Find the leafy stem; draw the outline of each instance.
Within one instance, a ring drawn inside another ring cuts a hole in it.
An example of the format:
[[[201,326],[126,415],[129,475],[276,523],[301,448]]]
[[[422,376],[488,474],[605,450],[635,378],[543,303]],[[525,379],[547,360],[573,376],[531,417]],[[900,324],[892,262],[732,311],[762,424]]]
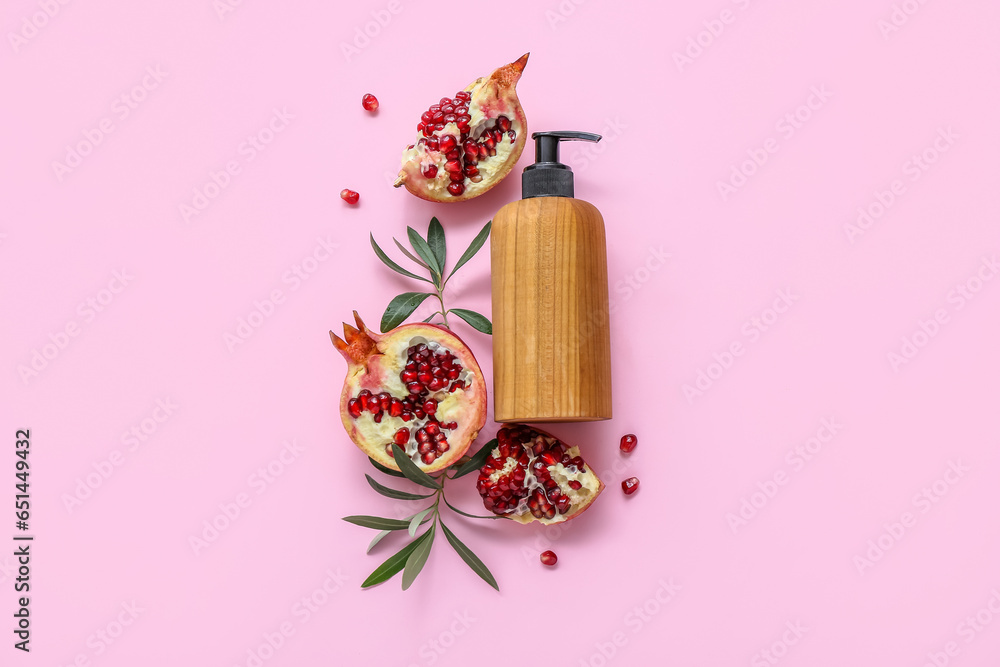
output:
[[[419,485],[434,490],[429,494],[417,494],[386,487],[366,474],[369,485],[381,495],[395,499],[412,500],[433,498],[433,504],[402,520],[371,516],[348,516],[343,519],[352,524],[380,531],[368,547],[369,552],[384,538],[396,531],[406,531],[413,540],[381,564],[361,585],[366,588],[382,583],[402,571],[402,586],[404,590],[410,586],[423,567],[429,554],[438,525],[451,546],[476,574],[498,591],[498,584],[486,565],[445,525],[441,515],[441,502],[458,515],[478,519],[497,519],[501,517],[475,515],[460,510],[447,500],[445,490],[446,480],[453,480],[480,468],[498,442],[494,439],[486,443],[473,455],[435,475],[430,475],[421,470],[397,444],[392,447],[394,461],[399,468],[399,473],[372,460],[373,467],[387,474],[404,477]],[[421,535],[415,534],[424,523],[431,524]]]
[[[411,227],[407,227],[407,238],[412,248],[412,254],[397,238],[392,240],[405,256],[423,271],[427,273],[426,277],[404,268],[388,257],[371,234],[371,244],[376,255],[389,269],[406,277],[430,284],[435,291],[401,293],[392,299],[384,312],[380,325],[380,330],[384,333],[400,325],[429,297],[435,297],[440,305],[440,311],[436,311],[423,321],[430,322],[438,313],[442,319],[442,326],[451,329],[448,314],[454,314],[478,331],[492,335],[492,325],[489,319],[477,312],[465,309],[447,308],[444,299],[444,292],[448,283],[458,270],[474,257],[484,244],[490,233],[491,222],[486,223],[461,256],[449,273],[446,272],[447,246],[443,227],[435,216],[429,223],[426,238]]]

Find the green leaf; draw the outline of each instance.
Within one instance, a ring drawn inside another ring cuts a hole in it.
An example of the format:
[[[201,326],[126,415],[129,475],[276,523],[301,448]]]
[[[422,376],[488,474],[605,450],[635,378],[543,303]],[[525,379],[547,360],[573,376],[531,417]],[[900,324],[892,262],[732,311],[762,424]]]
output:
[[[435,258],[438,266],[442,275],[446,264],[446,245],[445,234],[442,226],[436,217],[432,217],[428,227],[427,238],[427,243]]]
[[[402,579],[402,589],[407,590],[420,572],[425,564],[431,549],[434,537],[436,525],[432,524],[430,528],[417,540],[418,543],[416,547],[409,555],[406,561]]]
[[[460,258],[451,272],[448,279],[455,274],[459,268],[469,261],[481,248],[489,236],[491,228],[491,222],[488,222],[475,238]]]
[[[434,493],[423,495],[400,491],[387,487],[377,482],[373,478],[366,474],[365,476],[369,484],[375,491],[384,496],[391,498],[405,500],[415,500],[430,498]]]
[[[485,581],[499,592],[498,584],[495,579],[485,564],[463,543],[441,521],[441,527],[444,532],[446,538],[453,548],[470,567],[475,572]]]
[[[397,444],[392,445],[393,456],[395,461],[405,476],[412,481],[422,486],[436,490],[441,489],[440,484],[417,466],[403,451]]]
[[[413,273],[401,267],[388,257],[378,245],[374,238],[373,234],[370,235],[371,244],[376,254],[381,261],[392,270],[402,275],[429,283],[433,281]]]
[[[447,311],[455,314],[475,329],[485,334],[492,335],[492,325],[489,319],[477,312],[465,309],[454,308]],[[387,330],[383,329],[383,332]]]
[[[414,515],[411,519],[408,531],[412,538],[415,534],[418,526],[424,522],[425,518],[435,507],[432,506]]]
[[[369,456],[369,460],[374,467],[381,472],[395,477],[404,478],[405,476],[400,472],[396,470],[391,469],[381,464],[370,457]]]
[[[424,268],[430,270],[426,263],[421,260],[414,255],[404,246],[397,240],[394,237],[393,240],[396,245],[403,253],[407,257],[416,263]]]
[[[500,519],[505,517],[497,515],[476,515],[465,512],[452,505],[445,499],[445,504],[452,510],[458,514],[471,518],[480,519]]]
[[[415,540],[406,545],[399,551],[391,556],[378,567],[361,585],[362,588],[367,588],[384,582],[403,569],[409,556],[427,537],[430,529]]]
[[[434,284],[439,285],[441,276],[442,269],[439,265],[435,256],[428,244],[418,232],[411,227],[407,227],[408,238],[412,246],[422,260],[426,262],[435,277]]]
[[[387,307],[382,317],[380,327],[382,332],[386,333],[400,324],[415,311],[418,306],[432,294],[427,293],[416,292],[406,292],[393,298]]]
[[[492,451],[497,445],[498,440],[494,438],[485,444],[466,462],[459,467],[452,479],[456,479],[481,468]]]
[[[401,530],[409,528],[409,521],[379,517],[362,515],[354,515],[343,517],[343,520],[359,526],[379,530]]]
[[[433,313],[428,317],[423,320],[424,323],[428,323],[438,315],[439,314],[437,311]]]
[[[392,533],[394,531],[384,530],[379,533],[373,539],[367,548],[366,553],[370,553],[373,548],[385,537]]]

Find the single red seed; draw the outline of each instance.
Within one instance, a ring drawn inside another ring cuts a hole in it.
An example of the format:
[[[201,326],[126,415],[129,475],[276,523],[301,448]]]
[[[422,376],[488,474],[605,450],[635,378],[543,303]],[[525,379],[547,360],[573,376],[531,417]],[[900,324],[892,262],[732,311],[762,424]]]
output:
[[[377,110],[379,106],[379,102],[375,96],[367,92],[362,99],[362,104],[364,109],[368,111],[373,112]]]
[[[348,405],[349,412],[352,417],[356,418],[360,416],[362,409],[360,403],[357,399],[350,399]]]
[[[349,204],[353,205],[358,203],[359,199],[359,193],[349,189],[343,189],[340,194],[341,198]]]
[[[509,130],[511,125],[510,120],[505,116],[500,115],[497,119],[497,126],[501,132],[505,132]]]
[[[620,444],[620,450],[627,453],[632,452],[635,448],[637,444],[637,437],[633,434],[627,434],[621,437]]]
[[[430,164],[424,167],[422,171],[423,176],[429,179],[436,177],[438,169],[436,165]]]
[[[621,485],[623,490],[626,495],[630,495],[634,493],[639,487],[639,481],[637,477],[632,477],[623,481]]]
[[[437,405],[437,401],[433,399],[428,399],[423,405],[423,410],[429,415],[433,415],[436,413]]]
[[[403,446],[408,442],[410,433],[409,429],[404,427],[398,430],[394,435],[394,442],[398,445]]]
[[[580,482],[575,480],[571,480],[568,484],[571,489],[575,490],[579,490],[582,486]]]
[[[432,451],[423,454],[421,458],[424,463],[428,465],[432,464],[437,457],[436,453]]]

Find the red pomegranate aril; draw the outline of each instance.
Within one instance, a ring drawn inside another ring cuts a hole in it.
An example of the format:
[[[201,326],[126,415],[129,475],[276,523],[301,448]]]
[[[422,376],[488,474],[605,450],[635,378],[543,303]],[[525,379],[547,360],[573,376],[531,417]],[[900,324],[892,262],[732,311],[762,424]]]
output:
[[[446,440],[442,439],[436,443],[435,448],[438,453],[442,454],[446,452],[450,449],[450,445]]]
[[[437,457],[435,452],[431,451],[422,455],[421,459],[424,463],[428,465],[432,464]]]
[[[443,123],[455,123],[457,120],[457,116],[453,113],[446,113],[443,119]]]
[[[460,163],[456,160],[450,160],[446,162],[444,167],[446,171],[454,173],[457,172],[461,172],[462,168]]]
[[[423,390],[423,386],[418,382],[412,382],[407,384],[407,390],[412,394],[419,394]]]
[[[417,372],[413,370],[404,370],[400,375],[402,381],[407,384],[413,382],[417,381]]]
[[[637,437],[633,434],[628,434],[623,436],[620,441],[620,450],[627,453],[632,452],[635,448],[637,444]]]
[[[430,436],[424,428],[421,428],[416,431],[415,436],[416,441],[419,443],[430,442]]]
[[[427,111],[422,114],[421,119],[422,123],[426,124],[427,123],[432,122],[434,116],[434,112]]]
[[[436,165],[430,164],[425,166],[422,170],[423,176],[429,179],[436,177],[438,169]]]
[[[363,96],[362,101],[363,108],[368,111],[372,112],[377,110],[379,106],[379,102],[375,96],[369,93],[368,93]]]
[[[451,103],[451,98],[447,97],[444,97],[439,100],[439,103],[443,109],[443,106]]]
[[[622,485],[623,492],[627,495],[631,495],[637,490],[639,486],[639,482],[638,478],[634,477],[630,477],[622,482],[621,487]]]
[[[408,442],[409,438],[409,429],[404,427],[398,430],[394,435],[394,442],[398,445],[403,446]]]
[[[416,418],[419,419],[425,419],[427,415],[426,416],[426,412],[419,408],[417,409],[416,409],[414,413]]]
[[[574,490],[579,490],[582,486],[582,485],[579,481],[575,480],[571,480],[568,484],[569,487]]]
[[[426,385],[431,382],[432,378],[430,373],[425,371],[425,372],[418,373],[417,377],[417,381],[422,385]]]
[[[437,124],[442,123],[445,115],[443,111],[439,111],[433,114],[431,121],[431,124]]]
[[[428,123],[422,122],[417,124],[417,128],[416,128],[418,132],[423,132],[425,129]],[[430,136],[426,134],[425,132],[425,136]]]
[[[381,410],[389,410],[391,403],[391,398],[389,394],[385,392],[381,392],[383,393],[378,394],[379,406]]]
[[[399,399],[393,398],[390,405],[389,412],[390,416],[396,417],[400,417],[403,412],[403,403]]]
[[[414,415],[410,412],[406,412],[404,411],[400,417],[404,422],[408,422],[412,420]]]
[[[463,194],[465,189],[463,184],[459,182],[454,182],[448,185],[448,189],[449,193],[454,196],[459,196]]]
[[[429,111],[433,113],[440,111],[442,105],[438,104],[434,104],[429,107],[428,110]]]
[[[512,130],[507,132],[507,135],[511,143],[514,143],[516,139],[516,132]]]
[[[472,165],[467,165],[464,170],[464,174],[469,177],[475,176],[479,173],[477,167]]]
[[[360,402],[356,399],[350,399],[348,403],[348,407],[349,413],[352,417],[356,418],[361,415],[362,409]]]
[[[480,144],[478,147],[479,157],[480,160],[486,160],[489,156],[489,149],[484,145]]]
[[[460,91],[456,93],[455,97],[462,100],[467,100],[471,99],[471,93],[467,91]]]
[[[437,391],[442,389],[447,385],[447,381],[440,378],[434,378],[427,384],[427,388],[432,391]]]
[[[373,419],[375,423],[380,423],[382,419],[383,414],[384,413],[380,411],[376,413],[375,412]]]
[[[443,423],[441,425],[442,428],[450,430],[454,430],[458,428],[458,426],[457,422],[453,421],[449,422]]]
[[[457,183],[461,183],[465,179],[465,175],[461,171],[449,173],[449,178],[452,182]]]
[[[442,103],[441,108],[441,112],[444,114],[453,114],[455,108],[452,102],[454,102],[449,99],[447,103]]]
[[[446,152],[451,150],[458,144],[456,139],[453,135],[449,134],[443,136],[439,139],[440,149],[441,151]]]
[[[436,400],[430,399],[423,404],[423,410],[429,415],[434,415],[437,409],[437,405],[438,405]]]
[[[434,445],[431,441],[424,442],[418,443],[417,449],[418,453],[422,454],[426,454],[434,451]]]
[[[372,395],[368,398],[366,407],[373,413],[380,411],[380,398],[376,395]]]
[[[510,119],[502,115],[497,118],[496,125],[500,130],[502,132],[506,132],[510,129],[511,125]]]
[[[358,203],[359,199],[359,194],[355,191],[348,189],[343,189],[340,194],[341,198],[349,204],[353,205]]]

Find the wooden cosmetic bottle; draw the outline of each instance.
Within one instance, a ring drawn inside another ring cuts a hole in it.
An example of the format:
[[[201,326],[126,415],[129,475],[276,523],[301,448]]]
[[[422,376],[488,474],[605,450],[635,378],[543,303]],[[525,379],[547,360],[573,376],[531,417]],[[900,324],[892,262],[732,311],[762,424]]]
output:
[[[604,420],[612,418],[608,277],[605,229],[601,213],[588,202],[574,198],[573,172],[558,160],[559,141],[568,140],[600,141],[600,135],[580,132],[538,132],[533,134],[537,160],[522,172],[522,199],[505,205],[493,219],[491,235],[494,366],[494,419],[498,422],[570,422]]]

